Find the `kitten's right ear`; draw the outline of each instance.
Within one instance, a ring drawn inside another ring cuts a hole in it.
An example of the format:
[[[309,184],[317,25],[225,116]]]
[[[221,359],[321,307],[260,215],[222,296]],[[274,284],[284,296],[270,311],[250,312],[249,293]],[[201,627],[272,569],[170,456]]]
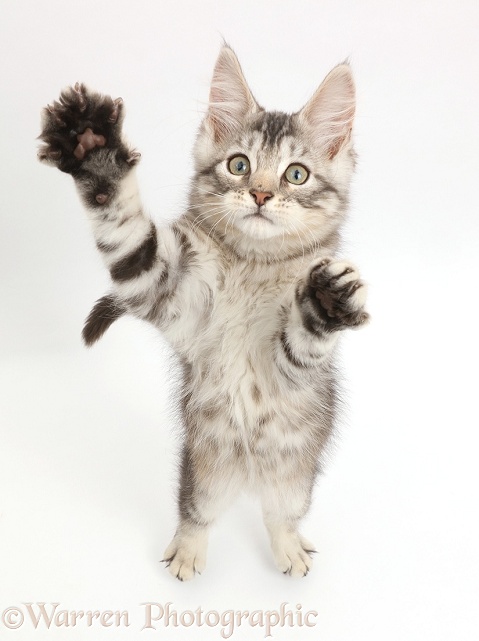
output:
[[[245,116],[249,113],[254,113],[260,109],[247,84],[237,57],[231,48],[225,44],[220,51],[214,70],[210,91],[208,112],[206,118],[206,122],[212,131],[215,141],[221,143],[241,127]]]

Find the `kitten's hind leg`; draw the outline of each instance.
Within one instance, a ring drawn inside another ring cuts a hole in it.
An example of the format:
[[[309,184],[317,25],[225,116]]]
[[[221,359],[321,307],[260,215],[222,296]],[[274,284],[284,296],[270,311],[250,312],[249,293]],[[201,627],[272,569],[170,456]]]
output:
[[[201,443],[187,445],[183,452],[181,468],[180,490],[178,502],[180,522],[174,537],[164,554],[164,559],[171,574],[182,581],[191,580],[197,572],[201,574],[206,564],[206,555],[209,531],[212,524],[223,510],[229,505],[244,485],[244,480],[241,475],[237,454],[233,451],[228,454],[224,451],[219,455],[219,448],[211,442],[207,444]]]
[[[276,565],[280,571],[294,577],[303,577],[307,575],[312,566],[312,554],[316,551],[313,544],[306,540],[298,531],[298,523],[308,510],[311,498],[311,488],[309,484],[299,484],[295,486],[282,480],[266,485],[261,492],[264,521],[267,528]]]

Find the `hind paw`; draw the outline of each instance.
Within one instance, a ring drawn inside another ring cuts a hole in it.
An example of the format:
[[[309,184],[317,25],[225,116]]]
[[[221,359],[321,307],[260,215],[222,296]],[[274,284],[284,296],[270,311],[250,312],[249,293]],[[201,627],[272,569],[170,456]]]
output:
[[[193,579],[196,573],[201,574],[206,565],[206,538],[203,534],[184,536],[177,534],[172,541],[165,552],[164,557],[164,561],[169,571],[173,576],[181,581],[187,581]]]
[[[272,549],[276,564],[280,571],[293,577],[303,577],[307,575],[312,566],[312,555],[315,551],[314,546],[303,538],[299,533],[284,532],[272,541]]]

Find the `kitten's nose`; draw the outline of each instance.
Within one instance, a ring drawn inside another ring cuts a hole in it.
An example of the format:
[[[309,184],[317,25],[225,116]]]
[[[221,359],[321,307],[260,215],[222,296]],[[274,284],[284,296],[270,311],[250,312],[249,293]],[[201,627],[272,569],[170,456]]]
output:
[[[250,193],[258,206],[261,206],[265,204],[266,200],[270,199],[273,195],[271,192],[264,192],[256,190],[250,190],[249,194]]]

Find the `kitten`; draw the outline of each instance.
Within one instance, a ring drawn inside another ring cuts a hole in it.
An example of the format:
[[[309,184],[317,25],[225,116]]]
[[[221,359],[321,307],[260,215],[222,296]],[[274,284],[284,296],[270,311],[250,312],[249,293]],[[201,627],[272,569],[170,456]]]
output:
[[[181,360],[184,372],[182,395],[184,435],[179,496],[179,526],[164,556],[172,575],[184,581],[205,569],[208,528],[243,487],[258,491],[277,568],[293,576],[305,576],[311,567],[314,548],[298,531],[298,524],[308,510],[322,453],[333,429],[336,407],[334,352],[341,330],[365,324],[369,316],[364,309],[366,288],[353,265],[335,257],[355,161],[351,139],[356,93],[348,64],[333,69],[303,109],[293,115],[265,111],[252,96],[234,52],[226,45],[221,49],[213,74],[208,112],[202,122],[194,149],[195,169],[188,209],[171,225],[159,228],[144,214],[133,169],[140,156],[122,141],[123,102],[89,91],[80,83],[63,91],[58,102],[44,109],[40,159],[72,175],[91,222],[96,243],[112,278],[112,292],[97,301],[82,332],[87,345],[94,343],[119,316],[128,313],[147,320],[164,333]]]

